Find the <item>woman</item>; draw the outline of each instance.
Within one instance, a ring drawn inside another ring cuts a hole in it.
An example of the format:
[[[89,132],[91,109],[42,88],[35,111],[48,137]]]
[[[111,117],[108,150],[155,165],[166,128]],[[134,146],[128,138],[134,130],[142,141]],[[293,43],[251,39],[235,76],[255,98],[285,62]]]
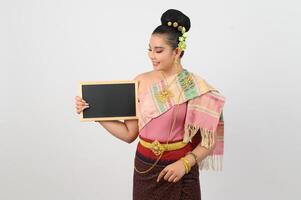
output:
[[[153,70],[139,75],[135,78],[139,83],[139,101],[138,120],[110,121],[103,121],[99,122],[106,130],[116,137],[126,142],[131,143],[139,136],[135,159],[135,167],[133,181],[133,200],[162,199],[201,199],[201,193],[199,179],[199,170],[206,169],[218,170],[222,168],[223,142],[223,122],[222,111],[225,98],[202,78],[190,72],[182,66],[181,61],[186,46],[185,42],[190,26],[190,19],[179,10],[169,9],[161,17],[161,24],[153,32],[150,39],[148,55],[153,65]],[[76,108],[78,114],[88,107],[88,102],[76,96]]]

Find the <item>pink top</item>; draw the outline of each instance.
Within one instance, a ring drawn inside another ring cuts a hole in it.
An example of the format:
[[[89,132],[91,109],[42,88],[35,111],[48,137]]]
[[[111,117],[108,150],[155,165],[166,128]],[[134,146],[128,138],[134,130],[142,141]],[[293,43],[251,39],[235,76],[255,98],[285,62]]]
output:
[[[145,125],[141,130],[139,134],[141,137],[146,139],[153,140],[158,140],[159,142],[174,141],[178,141],[183,139],[185,117],[186,117],[187,102],[183,102],[185,103],[180,104],[178,108],[179,109],[177,115],[175,123],[172,131],[170,134],[169,141],[168,139],[168,135],[172,125],[174,118],[173,116],[176,114],[177,108],[178,105],[175,105],[161,115],[155,118],[154,118]]]

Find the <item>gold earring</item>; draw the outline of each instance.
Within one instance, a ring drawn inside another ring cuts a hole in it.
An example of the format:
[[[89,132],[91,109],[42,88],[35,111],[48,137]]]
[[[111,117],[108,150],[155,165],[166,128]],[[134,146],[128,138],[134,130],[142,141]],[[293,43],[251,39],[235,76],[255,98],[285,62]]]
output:
[[[178,71],[179,71],[180,66],[179,65],[178,59],[176,58],[175,57],[174,64],[177,72]]]

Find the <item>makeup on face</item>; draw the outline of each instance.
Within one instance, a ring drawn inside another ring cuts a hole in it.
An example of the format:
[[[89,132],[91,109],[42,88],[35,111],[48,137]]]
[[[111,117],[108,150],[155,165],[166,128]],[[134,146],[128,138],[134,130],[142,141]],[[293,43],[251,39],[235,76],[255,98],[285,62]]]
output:
[[[169,47],[165,40],[165,37],[160,35],[152,35],[152,36],[148,45],[149,45],[148,51],[148,55],[150,59],[155,70],[163,70],[169,68],[172,63],[172,54],[171,47]]]

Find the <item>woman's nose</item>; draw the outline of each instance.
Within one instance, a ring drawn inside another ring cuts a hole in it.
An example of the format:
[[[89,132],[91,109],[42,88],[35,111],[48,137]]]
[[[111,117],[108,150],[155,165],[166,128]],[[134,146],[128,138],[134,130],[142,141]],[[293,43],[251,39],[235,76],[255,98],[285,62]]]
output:
[[[152,50],[151,52],[150,50],[149,55],[150,59],[153,60],[155,59],[155,55]]]

